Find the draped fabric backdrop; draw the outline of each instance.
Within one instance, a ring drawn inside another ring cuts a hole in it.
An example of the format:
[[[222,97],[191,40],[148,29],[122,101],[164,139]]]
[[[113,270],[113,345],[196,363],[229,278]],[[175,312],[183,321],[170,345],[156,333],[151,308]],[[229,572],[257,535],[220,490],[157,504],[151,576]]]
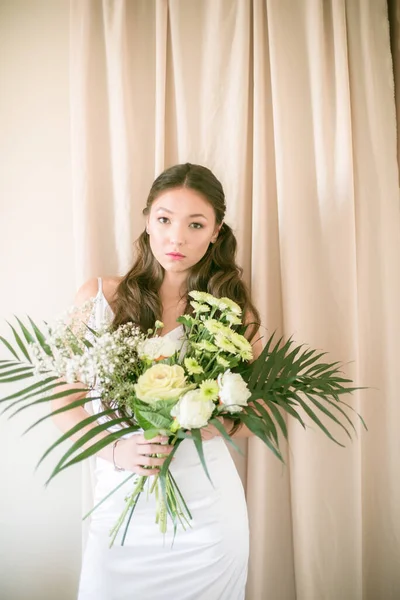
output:
[[[246,459],[237,462],[246,488],[251,528],[251,554],[247,599],[270,600],[388,600],[400,597],[400,435],[400,412],[398,375],[400,326],[400,227],[395,100],[387,5],[385,0],[201,0],[71,0],[71,98],[75,256],[79,284],[90,276],[125,273],[132,261],[132,244],[145,225],[141,214],[151,182],[166,166],[186,161],[208,165],[223,182],[228,206],[227,222],[233,226],[239,243],[239,259],[266,329],[329,351],[331,360],[346,361],[345,372],[368,389],[349,398],[352,406],[363,414],[368,426],[351,444],[339,429],[334,431],[347,448],[336,446],[311,424],[306,433],[291,420],[284,467],[254,438],[248,442]]]

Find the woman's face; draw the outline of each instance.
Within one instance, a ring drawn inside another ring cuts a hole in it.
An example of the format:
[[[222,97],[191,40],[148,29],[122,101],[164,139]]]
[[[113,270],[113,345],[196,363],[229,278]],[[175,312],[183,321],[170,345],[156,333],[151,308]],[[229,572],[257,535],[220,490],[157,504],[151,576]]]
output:
[[[147,222],[147,230],[149,234],[151,249],[156,259],[167,272],[176,273],[183,273],[190,270],[192,266],[199,262],[206,252],[211,241],[215,241],[220,227],[216,223],[214,208],[206,201],[202,195],[188,188],[176,188],[167,191],[158,196],[151,207]]]

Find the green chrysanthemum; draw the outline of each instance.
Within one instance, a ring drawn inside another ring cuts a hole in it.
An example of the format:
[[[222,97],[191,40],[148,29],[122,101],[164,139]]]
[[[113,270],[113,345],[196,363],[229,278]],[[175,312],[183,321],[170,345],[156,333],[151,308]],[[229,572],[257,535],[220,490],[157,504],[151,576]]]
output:
[[[232,325],[237,325],[241,324],[241,319],[236,315],[232,313],[227,313],[225,316],[226,320]]]
[[[199,364],[194,358],[185,358],[184,363],[185,366],[187,371],[190,375],[199,374],[203,372],[203,368]]]
[[[238,349],[234,344],[230,342],[228,338],[221,334],[217,334],[215,338],[215,344],[221,349],[231,354],[237,355],[239,354],[239,350]]]
[[[219,392],[219,387],[217,381],[209,379],[202,381],[199,387],[201,394],[201,398],[206,401],[210,400],[213,401],[217,401]]]
[[[212,353],[214,352],[218,352],[218,347],[210,342],[206,340],[203,340],[197,343],[192,343],[192,345],[195,349]]]
[[[252,347],[249,341],[243,336],[237,333],[232,331],[229,337],[229,339],[239,350],[252,353]]]
[[[253,353],[251,349],[251,351],[241,350],[240,353],[240,357],[245,361],[251,361],[253,358]]]
[[[215,319],[208,319],[204,321],[204,326],[210,333],[215,334],[221,334],[225,336],[229,335],[231,331],[230,328],[224,325]]]
[[[207,303],[212,305],[215,299],[212,295],[206,292],[202,292],[195,290],[191,291],[190,291],[188,295],[192,297],[195,301],[202,303]]]
[[[225,358],[219,355],[216,358],[216,362],[221,366],[224,368],[226,368],[230,367],[230,362]]]
[[[194,308],[194,312],[197,314],[202,313],[206,313],[210,311],[210,307],[209,305],[200,303],[193,300],[193,301],[190,302],[191,306]]]
[[[221,306],[226,305],[224,309],[221,308],[221,310],[225,310],[226,308],[232,313],[238,316],[241,315],[242,311],[239,305],[232,300],[226,297],[223,297],[219,299]]]

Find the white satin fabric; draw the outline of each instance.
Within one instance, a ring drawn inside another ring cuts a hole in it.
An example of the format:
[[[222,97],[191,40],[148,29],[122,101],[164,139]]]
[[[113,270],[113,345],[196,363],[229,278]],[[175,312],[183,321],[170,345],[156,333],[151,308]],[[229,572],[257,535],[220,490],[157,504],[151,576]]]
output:
[[[165,536],[161,534],[155,520],[154,497],[143,494],[136,507],[124,545],[120,546],[123,529],[110,550],[109,545],[109,532],[124,507],[124,498],[133,489],[135,477],[125,484],[93,513],[82,568],[78,600],[243,600],[245,596],[249,543],[247,510],[243,487],[230,454],[223,440],[218,437],[204,443],[204,451],[213,486],[207,479],[193,443],[186,439],[178,449],[171,471],[192,514],[191,527],[185,531],[179,527],[174,541],[171,521]],[[97,457],[95,473],[95,502],[99,501],[127,477],[128,473],[115,471],[111,463]],[[96,322],[110,316],[110,309],[100,287],[96,302]],[[181,336],[181,329],[177,329],[166,335]]]

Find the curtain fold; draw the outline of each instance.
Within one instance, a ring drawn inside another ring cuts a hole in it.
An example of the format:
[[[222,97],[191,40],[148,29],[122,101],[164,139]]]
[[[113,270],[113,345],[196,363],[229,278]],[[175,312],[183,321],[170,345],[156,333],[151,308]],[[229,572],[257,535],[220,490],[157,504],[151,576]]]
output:
[[[198,162],[211,168],[224,184],[228,204],[227,222],[233,226],[239,245],[239,261],[262,317],[262,335],[277,333],[328,351],[330,360],[343,360],[345,373],[371,389],[356,393],[348,400],[367,420],[368,434],[357,425],[358,437],[351,442],[339,427],[331,429],[345,449],[329,441],[306,417],[307,433],[289,418],[289,442],[284,446],[284,466],[256,439],[249,440],[245,459],[235,458],[246,489],[252,533],[247,600],[394,599],[400,595],[400,483],[398,477],[400,442],[397,430],[400,417],[396,376],[400,333],[400,228],[395,101],[387,0],[304,0],[300,2],[264,0],[143,0],[71,1],[71,100],[75,243],[78,284],[90,276],[125,273],[132,261],[132,243],[145,226],[141,212],[154,177],[166,167],[179,162]]]

